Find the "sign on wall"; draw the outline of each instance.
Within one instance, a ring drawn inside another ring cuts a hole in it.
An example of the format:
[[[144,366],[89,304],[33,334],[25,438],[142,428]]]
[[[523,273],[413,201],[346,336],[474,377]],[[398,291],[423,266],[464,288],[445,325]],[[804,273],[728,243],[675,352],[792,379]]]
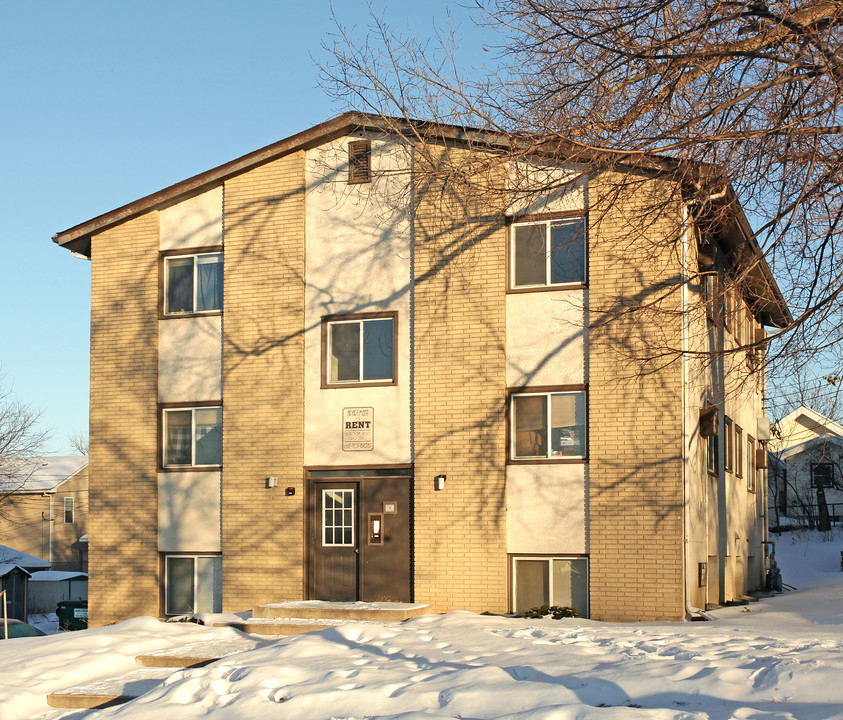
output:
[[[370,451],[374,449],[374,411],[370,406],[363,408],[344,408],[342,412],[342,451]]]

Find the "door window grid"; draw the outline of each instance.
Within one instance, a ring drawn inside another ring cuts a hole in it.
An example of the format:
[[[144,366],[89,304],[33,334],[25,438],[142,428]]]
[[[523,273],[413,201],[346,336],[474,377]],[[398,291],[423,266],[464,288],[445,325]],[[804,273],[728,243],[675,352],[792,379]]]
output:
[[[354,546],[355,542],[354,533],[354,489],[327,489],[322,491],[323,522],[322,543],[324,547],[338,546],[343,547]]]

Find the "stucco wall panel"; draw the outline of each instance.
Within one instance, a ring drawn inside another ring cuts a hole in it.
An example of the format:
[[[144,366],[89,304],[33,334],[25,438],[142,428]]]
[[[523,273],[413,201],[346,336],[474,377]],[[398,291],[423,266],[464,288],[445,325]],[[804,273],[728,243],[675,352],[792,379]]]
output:
[[[511,465],[507,467],[506,477],[507,519],[507,552],[525,554],[583,554],[587,552],[586,531],[586,465]]]
[[[222,396],[222,320],[221,316],[170,318],[159,322],[159,377],[158,390],[160,402],[200,401],[220,400]]]
[[[220,528],[220,486],[221,476],[219,471],[204,472],[178,472],[158,473],[158,530],[159,552],[217,552],[221,551]]]
[[[160,211],[160,250],[187,249],[220,245],[223,241],[222,228],[223,194],[222,187],[218,187]]]

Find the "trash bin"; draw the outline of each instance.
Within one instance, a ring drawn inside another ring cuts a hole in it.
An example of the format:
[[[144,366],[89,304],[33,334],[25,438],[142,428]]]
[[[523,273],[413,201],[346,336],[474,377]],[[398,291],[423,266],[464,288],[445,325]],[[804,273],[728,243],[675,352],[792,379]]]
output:
[[[82,630],[87,628],[88,624],[87,600],[78,601],[62,600],[57,605],[57,614],[59,622],[59,629],[65,631]]]

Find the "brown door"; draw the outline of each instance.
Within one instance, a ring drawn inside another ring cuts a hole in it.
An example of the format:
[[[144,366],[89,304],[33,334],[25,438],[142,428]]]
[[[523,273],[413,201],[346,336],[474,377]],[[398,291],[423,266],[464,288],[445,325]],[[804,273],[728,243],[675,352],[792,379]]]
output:
[[[359,482],[320,482],[314,484],[314,511],[311,524],[311,555],[313,559],[311,571],[311,598],[334,601],[353,601],[358,599],[359,528],[358,521]]]
[[[308,594],[310,599],[341,601],[355,600],[408,602],[412,601],[411,560],[411,477],[361,477],[351,481],[340,478],[313,480],[310,491],[310,560]]]

